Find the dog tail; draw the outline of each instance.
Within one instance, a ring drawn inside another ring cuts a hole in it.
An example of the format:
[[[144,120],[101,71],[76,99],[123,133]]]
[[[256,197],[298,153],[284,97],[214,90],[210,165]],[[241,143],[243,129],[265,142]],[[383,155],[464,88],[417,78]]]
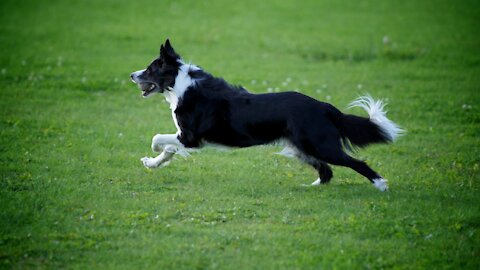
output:
[[[374,100],[370,95],[360,97],[349,104],[349,108],[355,107],[359,107],[365,110],[368,114],[369,118],[346,114],[342,114],[337,124],[343,139],[344,145],[348,147],[348,142],[356,146],[362,147],[374,143],[388,143],[393,142],[401,135],[406,132],[395,123],[386,117],[385,105],[382,100]]]

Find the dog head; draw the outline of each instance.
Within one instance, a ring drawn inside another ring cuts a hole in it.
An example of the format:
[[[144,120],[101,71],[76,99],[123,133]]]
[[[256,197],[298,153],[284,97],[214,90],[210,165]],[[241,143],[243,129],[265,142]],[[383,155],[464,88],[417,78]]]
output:
[[[133,82],[137,84],[142,92],[142,97],[147,97],[154,93],[162,93],[172,88],[175,83],[175,79],[177,76],[180,65],[181,67],[180,56],[175,51],[171,45],[169,40],[167,39],[164,45],[162,44],[160,48],[160,55],[157,59],[153,60],[149,66],[145,69],[134,72],[130,75]]]

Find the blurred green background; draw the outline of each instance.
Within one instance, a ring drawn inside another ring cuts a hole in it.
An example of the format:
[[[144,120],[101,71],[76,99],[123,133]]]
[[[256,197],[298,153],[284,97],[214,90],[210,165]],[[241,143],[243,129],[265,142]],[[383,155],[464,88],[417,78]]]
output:
[[[480,5],[478,1],[142,1],[3,1],[0,7],[0,267],[8,269],[46,268],[97,269],[327,269],[389,268],[400,269],[478,269],[479,263],[480,65]],[[153,134],[175,132],[168,106],[160,96],[145,100],[129,79],[129,73],[143,68],[158,55],[159,46],[168,37],[184,59],[255,93],[297,90],[345,110],[348,103],[360,94],[369,93],[388,102],[389,117],[409,132],[394,145],[375,145],[357,154],[389,180],[390,192],[380,193],[359,175],[345,168],[335,168],[332,183],[318,188],[305,188],[300,185],[317,179],[314,171],[298,162],[270,154],[280,149],[270,146],[221,152],[207,148],[187,159],[179,158],[167,167],[157,170],[144,169],[139,158],[151,155],[150,142]]]

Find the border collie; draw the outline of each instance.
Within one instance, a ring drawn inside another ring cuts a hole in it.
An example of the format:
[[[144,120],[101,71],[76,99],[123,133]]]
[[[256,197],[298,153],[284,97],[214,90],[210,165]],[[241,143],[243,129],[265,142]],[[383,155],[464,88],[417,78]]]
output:
[[[131,78],[139,87],[144,98],[157,93],[163,94],[169,104],[177,131],[175,134],[156,134],[152,140],[152,150],[161,154],[154,158],[146,157],[142,158],[143,165],[148,168],[155,168],[167,165],[175,153],[184,155],[190,150],[197,149],[208,144],[222,145],[229,147],[247,147],[274,143],[281,141],[287,146],[279,154],[291,157],[295,157],[308,164],[318,171],[319,178],[310,185],[327,184],[334,174],[328,164],[349,167],[365,177],[380,191],[388,190],[387,181],[365,163],[350,156],[345,151],[354,146],[362,147],[372,143],[392,143],[403,131],[400,127],[386,117],[383,101],[376,101],[369,96],[361,97],[351,103],[350,107],[360,107],[367,111],[369,118],[345,114],[330,104],[318,101],[308,96],[295,92],[270,93],[266,94],[252,94],[242,87],[232,85],[220,78],[215,77],[194,65],[185,63],[168,40],[160,48],[160,55],[145,69],[132,73]]]

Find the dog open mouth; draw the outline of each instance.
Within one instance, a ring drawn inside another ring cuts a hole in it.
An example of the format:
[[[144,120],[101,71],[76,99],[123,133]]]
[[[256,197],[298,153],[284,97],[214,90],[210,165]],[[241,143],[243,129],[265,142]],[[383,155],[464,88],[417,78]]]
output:
[[[138,84],[140,89],[142,92],[143,97],[145,97],[152,93],[152,92],[156,90],[157,86],[155,84],[147,82],[143,83],[140,83]]]

